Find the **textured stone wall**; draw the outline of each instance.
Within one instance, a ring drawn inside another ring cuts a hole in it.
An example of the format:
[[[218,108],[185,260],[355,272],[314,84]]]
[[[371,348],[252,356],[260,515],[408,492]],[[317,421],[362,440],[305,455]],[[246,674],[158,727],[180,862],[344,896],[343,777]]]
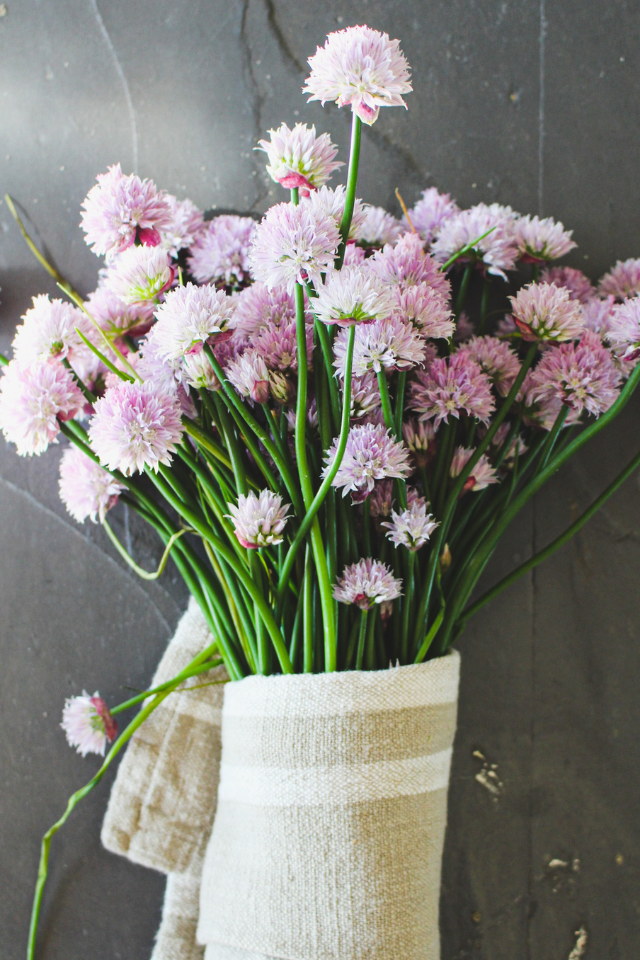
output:
[[[98,267],[78,228],[80,203],[97,173],[114,161],[207,208],[263,211],[276,196],[253,146],[269,127],[301,119],[328,130],[346,153],[350,118],[336,109],[307,106],[301,93],[306,58],[330,30],[362,21],[398,36],[415,73],[408,111],[388,110],[365,136],[359,193],[396,211],[396,186],[410,204],[427,184],[452,192],[461,205],[494,200],[564,220],[580,246],[567,261],[597,278],[616,258],[640,255],[640,181],[637,176],[640,12],[633,0],[386,0],[244,0],[9,0],[0,6],[0,188],[18,200],[32,229],[79,290],[93,289]],[[576,930],[586,930],[586,957],[622,960],[640,955],[639,736],[640,486],[634,477],[572,544],[481,612],[458,643],[463,656],[462,697],[451,794],[442,904],[443,960],[575,960]],[[39,460],[21,461],[4,446],[0,451],[0,811],[0,957],[23,957],[40,836],[62,810],[66,799],[97,767],[67,749],[58,724],[63,697],[85,688],[118,700],[147,682],[187,597],[174,572],[154,585],[140,583],[116,558],[99,528],[74,526],[56,499],[57,450]],[[159,917],[163,879],[102,852],[97,837],[108,781],[77,812],[54,844],[53,868],[42,920],[41,960],[146,958]],[[637,402],[521,515],[486,574],[488,583],[550,540],[593,499],[639,447]],[[31,259],[4,204],[0,206],[0,348],[6,349],[32,293],[57,291]],[[149,566],[157,555],[155,541],[119,508],[117,531]]]

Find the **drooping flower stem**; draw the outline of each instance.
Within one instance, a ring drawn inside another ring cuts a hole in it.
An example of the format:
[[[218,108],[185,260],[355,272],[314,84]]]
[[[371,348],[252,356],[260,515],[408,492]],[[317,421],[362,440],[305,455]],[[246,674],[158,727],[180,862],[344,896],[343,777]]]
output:
[[[362,122],[354,110],[352,117],[351,140],[344,210],[340,227],[341,241],[336,260],[336,268],[340,269],[343,262],[355,204],[360,150]]]

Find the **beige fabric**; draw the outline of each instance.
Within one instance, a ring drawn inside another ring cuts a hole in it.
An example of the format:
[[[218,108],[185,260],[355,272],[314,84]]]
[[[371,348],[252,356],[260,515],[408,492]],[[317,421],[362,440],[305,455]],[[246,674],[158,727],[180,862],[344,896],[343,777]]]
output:
[[[207,946],[204,960],[440,960],[438,920],[441,864],[451,752],[455,730],[460,657],[456,652],[426,664],[373,672],[247,678],[226,687],[223,712],[223,751],[217,811],[202,876],[198,941]]]
[[[196,933],[201,872],[197,871],[193,873],[181,874],[168,874],[161,924],[156,937],[156,941],[151,960],[203,960],[204,948],[196,944]]]
[[[102,842],[108,850],[125,856],[134,862],[168,873],[184,873],[201,861],[214,816],[219,772],[220,748],[220,723],[224,684],[208,686],[195,690],[187,689],[209,681],[226,679],[224,668],[220,667],[203,677],[194,677],[185,683],[185,691],[171,694],[132,737],[114,782],[101,834]],[[192,598],[162,659],[152,682],[154,687],[174,677],[213,640],[197,602]]]

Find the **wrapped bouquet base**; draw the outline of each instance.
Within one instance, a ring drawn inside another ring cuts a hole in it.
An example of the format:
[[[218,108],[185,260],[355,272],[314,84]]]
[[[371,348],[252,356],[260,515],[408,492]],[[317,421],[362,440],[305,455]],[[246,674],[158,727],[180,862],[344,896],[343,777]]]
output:
[[[455,652],[427,663],[379,671],[247,678],[225,688],[222,728],[223,748],[217,811],[203,869],[198,940],[207,946],[206,960],[266,960],[271,957],[292,960],[439,960],[439,892],[451,753],[456,723],[460,655]]]

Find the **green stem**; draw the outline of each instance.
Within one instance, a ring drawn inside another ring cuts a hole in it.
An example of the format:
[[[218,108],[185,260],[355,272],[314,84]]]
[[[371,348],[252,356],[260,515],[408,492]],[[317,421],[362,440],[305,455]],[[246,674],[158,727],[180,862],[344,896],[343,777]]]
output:
[[[395,422],[388,388],[388,384],[385,370],[383,368],[377,372],[377,378],[381,400],[381,405],[386,428],[395,436]]]
[[[402,424],[404,409],[404,404],[406,384],[406,377],[407,375],[405,371],[400,371],[397,378],[396,391],[395,413],[394,420],[395,436],[398,441],[402,441]]]
[[[366,632],[369,611],[362,608],[359,630],[357,651],[356,660],[356,670],[362,670],[365,650]]]
[[[64,290],[69,295],[74,294],[77,298],[79,295],[68,281],[64,278],[54,266],[48,262],[38,249],[28,233],[22,221],[17,212],[12,199],[9,194],[5,194],[4,198],[8,208],[19,228],[24,240],[32,254],[41,265],[56,281]]]
[[[456,318],[459,318],[464,306],[464,304],[471,276],[472,266],[469,264],[465,267],[458,295],[456,302],[455,311]]]
[[[345,197],[345,205],[340,226],[341,241],[335,263],[337,270],[342,267],[352,219],[355,202],[359,162],[362,122],[354,111],[352,117],[351,140],[346,192]]]
[[[407,574],[404,593],[402,600],[402,630],[400,652],[400,661],[403,666],[409,662],[409,656],[408,652],[409,648],[410,612],[413,599],[416,553],[410,550],[407,560]]]
[[[311,561],[311,551],[307,545],[305,560],[305,567],[303,587],[303,672],[312,674],[314,663],[313,636],[314,632],[313,615],[313,569]]]
[[[164,571],[172,549],[177,540],[186,533],[191,532],[186,529],[180,530],[171,536],[168,541],[156,572],[148,572],[135,563],[126,550],[120,543],[105,518],[101,523],[112,543],[120,555],[131,568],[143,579],[150,581],[158,579]]]
[[[115,716],[137,705],[152,696],[165,691],[170,687],[174,688],[174,681],[168,681],[149,690],[143,691],[132,698],[119,704],[114,707],[110,708],[110,713]],[[203,674],[201,673],[209,672],[223,664],[223,660],[219,658],[213,661],[209,661],[203,664],[182,671],[185,680]],[[184,692],[187,692],[194,688],[184,688]],[[224,683],[229,682],[224,680],[219,682]]]

